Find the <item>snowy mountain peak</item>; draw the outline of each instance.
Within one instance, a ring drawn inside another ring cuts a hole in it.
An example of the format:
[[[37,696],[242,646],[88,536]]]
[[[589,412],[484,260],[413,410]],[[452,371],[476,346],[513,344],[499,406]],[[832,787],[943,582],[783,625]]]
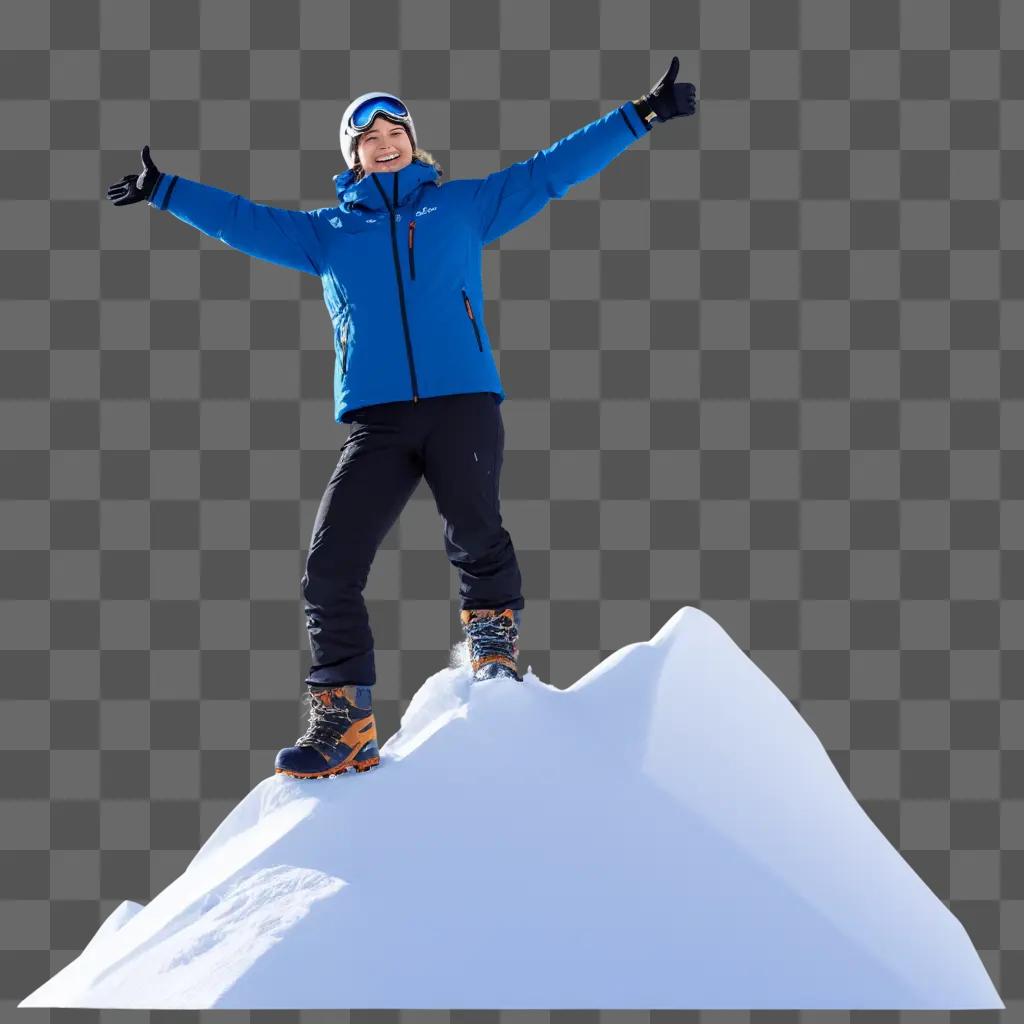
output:
[[[1004,1007],[963,927],[885,839],[848,790],[820,742],[789,700],[712,619],[696,608],[684,607],[650,639],[621,648],[564,691],[526,671],[522,684],[500,679],[474,684],[464,663],[447,668],[424,681],[382,752],[381,766],[365,775],[311,782],[271,776],[256,786],[210,836],[184,873],[147,905],[122,904],[77,959],[19,1005],[148,1008],[499,1008],[988,1009]],[[321,973],[304,967],[347,927],[373,936],[374,954]],[[631,933],[643,941],[623,941],[620,911],[627,893]]]

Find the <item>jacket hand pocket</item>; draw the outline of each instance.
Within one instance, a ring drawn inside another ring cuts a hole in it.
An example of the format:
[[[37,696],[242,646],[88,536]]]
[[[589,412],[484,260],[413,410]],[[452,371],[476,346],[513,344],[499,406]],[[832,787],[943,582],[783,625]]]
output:
[[[347,372],[348,352],[348,336],[349,326],[347,322],[342,322],[339,326],[339,341],[341,353],[341,372],[343,379]]]
[[[482,353],[483,349],[478,323],[474,314],[471,302],[465,288],[461,288],[461,292],[466,313],[472,325],[476,339],[478,348]]]

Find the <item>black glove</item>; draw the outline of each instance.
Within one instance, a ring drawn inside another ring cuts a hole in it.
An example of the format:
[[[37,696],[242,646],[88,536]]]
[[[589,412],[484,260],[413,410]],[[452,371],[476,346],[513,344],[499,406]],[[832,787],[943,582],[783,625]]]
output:
[[[138,175],[127,175],[109,186],[106,193],[107,199],[112,201],[114,206],[123,206],[147,200],[152,193],[160,177],[161,173],[151,159],[148,144],[142,148],[141,155],[144,170]]]
[[[653,85],[650,91],[633,102],[638,114],[650,128],[652,121],[663,122],[675,117],[693,115],[696,109],[695,94],[695,86],[691,83],[674,83],[679,69],[679,60],[674,55],[668,69],[659,81]]]

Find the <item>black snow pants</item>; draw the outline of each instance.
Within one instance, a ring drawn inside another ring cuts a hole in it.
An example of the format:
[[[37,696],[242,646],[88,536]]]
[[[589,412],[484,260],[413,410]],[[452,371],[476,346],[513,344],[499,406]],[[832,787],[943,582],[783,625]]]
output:
[[[502,525],[499,507],[499,477],[503,458],[504,428],[496,393],[473,392],[366,406],[352,413],[352,427],[318,509],[301,584],[313,662],[305,683],[373,685],[376,680],[372,633],[362,594],[378,547],[424,476],[443,520],[446,555],[459,573],[461,609],[522,609],[521,575],[511,537]]]

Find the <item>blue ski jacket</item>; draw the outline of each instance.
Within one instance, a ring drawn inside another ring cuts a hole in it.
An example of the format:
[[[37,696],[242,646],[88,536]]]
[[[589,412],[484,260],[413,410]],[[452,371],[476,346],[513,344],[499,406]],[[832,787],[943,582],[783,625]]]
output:
[[[528,158],[480,179],[454,179],[439,185],[437,169],[417,159],[400,171],[371,173],[355,183],[352,169],[334,177],[339,205],[307,211],[274,208],[176,174],[162,173],[148,202],[237,250],[320,278],[333,329],[335,356],[333,388],[335,421],[349,423],[353,411],[366,405],[488,390],[502,402],[505,397],[483,319],[481,248],[521,224],[574,185],[601,171],[612,159],[650,131],[630,101]]]

